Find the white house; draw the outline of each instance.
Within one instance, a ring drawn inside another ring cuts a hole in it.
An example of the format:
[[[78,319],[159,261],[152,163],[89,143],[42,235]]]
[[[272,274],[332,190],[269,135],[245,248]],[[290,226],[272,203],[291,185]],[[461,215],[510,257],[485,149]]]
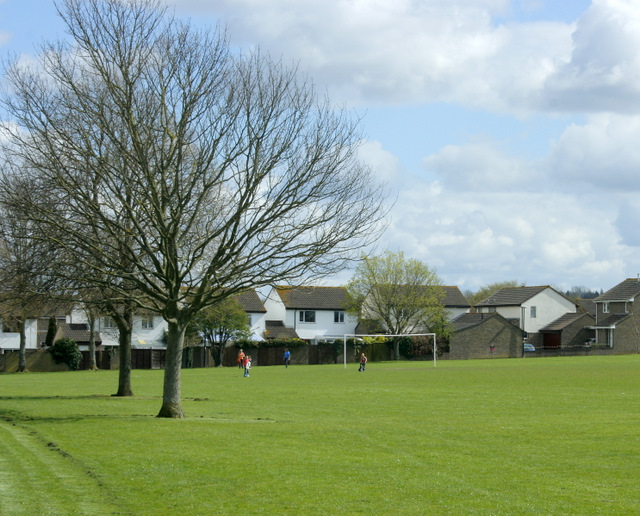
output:
[[[264,306],[266,310],[265,321],[266,325],[265,338],[297,337],[313,344],[326,340],[343,338],[345,334],[354,334],[358,322],[356,317],[345,312],[346,291],[345,287],[283,286],[277,286],[271,289],[264,302]]]
[[[445,294],[443,301],[447,320],[451,321],[470,311],[471,306],[460,290],[458,286],[443,286],[442,288]]]
[[[266,329],[266,325],[267,311],[264,305],[256,291],[252,289],[236,296],[240,304],[248,316],[248,323],[251,329],[253,340],[260,340],[264,338],[264,333]]]
[[[533,286],[529,287],[512,287],[499,290],[476,305],[477,313],[498,313],[505,318],[514,322],[527,334],[539,332],[543,328],[567,313],[573,313],[577,312],[576,304],[550,286]]]
[[[20,333],[13,331],[14,328],[7,327],[0,322],[2,331],[0,333],[0,349],[2,352],[7,351],[16,351],[20,349]],[[38,349],[38,319],[27,319],[25,323],[25,332],[26,340],[25,344],[27,350],[34,350]]]
[[[133,348],[162,348],[166,347],[165,336],[167,325],[166,321],[159,315],[153,313],[147,313],[134,314],[131,343]],[[102,316],[97,318],[94,330],[100,334],[103,346],[108,347],[115,347],[119,346],[118,338],[119,334],[117,326],[114,320],[111,316]],[[77,324],[88,323],[88,319],[84,311],[75,309],[68,318],[69,323]]]

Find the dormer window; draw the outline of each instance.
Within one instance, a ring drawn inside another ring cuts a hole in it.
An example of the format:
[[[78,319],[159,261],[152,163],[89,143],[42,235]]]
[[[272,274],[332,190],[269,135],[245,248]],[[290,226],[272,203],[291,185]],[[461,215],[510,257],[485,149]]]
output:
[[[604,302],[602,308],[603,313],[609,313],[609,304],[608,302]]]

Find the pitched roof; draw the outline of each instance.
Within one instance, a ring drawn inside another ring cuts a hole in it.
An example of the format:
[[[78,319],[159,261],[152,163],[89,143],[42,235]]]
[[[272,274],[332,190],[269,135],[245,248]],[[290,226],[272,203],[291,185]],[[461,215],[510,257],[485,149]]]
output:
[[[595,316],[597,311],[594,299],[578,299],[577,301],[578,307],[587,313],[591,314],[591,315]]]
[[[265,338],[270,339],[298,339],[299,337],[295,330],[291,328],[286,327],[282,321],[265,321],[265,329],[264,334]]]
[[[460,331],[483,323],[495,317],[497,317],[511,323],[508,319],[506,319],[497,313],[465,313],[454,319],[451,323],[454,331]]]
[[[475,306],[518,306],[525,302],[544,290],[552,287],[546,286],[534,286],[528,287],[511,287],[503,288],[489,296]]]
[[[440,287],[445,291],[445,296],[443,300],[444,307],[451,307],[466,308],[470,307],[470,305],[465,297],[457,286],[444,286]]]
[[[266,310],[256,291],[254,289],[238,294],[236,297],[242,307],[246,312],[261,313],[266,313]]]
[[[594,300],[595,302],[616,301],[630,301],[640,294],[640,278],[630,278],[625,280],[599,296]]]
[[[547,333],[561,331],[576,321],[584,317],[589,317],[593,322],[593,315],[583,312],[576,312],[574,313],[567,313],[558,318],[539,330],[541,333],[545,332]]]
[[[293,287],[289,286],[277,286],[275,289],[287,309],[300,310],[344,310],[347,294],[345,287],[326,287],[304,286]]]
[[[89,340],[89,329],[87,323],[60,323],[58,326],[58,331],[56,334],[56,340],[63,338],[73,339],[77,344],[88,344]],[[94,340],[96,345],[100,345],[102,341],[99,331],[94,331]]]
[[[609,328],[614,327],[621,321],[631,316],[629,314],[612,314],[604,320],[600,321],[593,326],[600,328]]]

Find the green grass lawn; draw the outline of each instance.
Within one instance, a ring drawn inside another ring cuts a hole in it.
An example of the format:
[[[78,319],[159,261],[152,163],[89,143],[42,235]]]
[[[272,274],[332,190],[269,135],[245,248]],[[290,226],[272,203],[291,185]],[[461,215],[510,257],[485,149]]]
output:
[[[458,361],[411,363],[369,363],[365,373],[357,373],[357,365],[341,366],[254,367],[248,379],[237,368],[183,370],[184,421],[154,418],[161,406],[163,372],[136,370],[132,373],[133,398],[115,398],[117,371],[10,374],[0,374],[0,515],[132,514],[478,514],[640,514],[640,356]]]

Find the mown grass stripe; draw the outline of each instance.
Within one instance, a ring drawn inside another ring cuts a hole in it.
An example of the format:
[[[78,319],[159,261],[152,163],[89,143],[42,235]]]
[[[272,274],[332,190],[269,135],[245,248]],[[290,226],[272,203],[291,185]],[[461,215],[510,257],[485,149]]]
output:
[[[55,444],[51,442],[46,443],[32,431],[26,429],[14,423],[0,420],[0,499],[0,514],[9,516],[18,515],[85,515],[120,514],[119,509],[104,498],[96,481],[87,475]]]

